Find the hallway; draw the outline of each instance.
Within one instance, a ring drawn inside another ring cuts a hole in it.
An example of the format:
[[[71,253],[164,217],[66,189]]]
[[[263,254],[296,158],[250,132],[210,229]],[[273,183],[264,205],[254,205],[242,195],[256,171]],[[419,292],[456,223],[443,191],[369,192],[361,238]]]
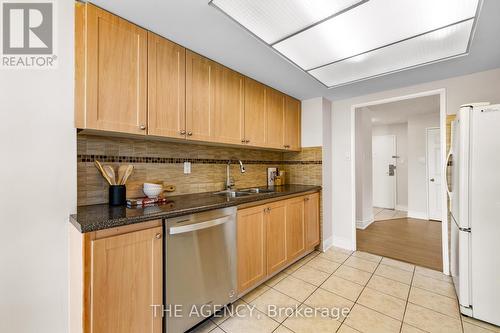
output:
[[[436,270],[442,271],[441,223],[439,222],[408,218],[397,218],[388,220],[376,221],[364,230],[357,229],[357,250],[379,255],[411,263]]]

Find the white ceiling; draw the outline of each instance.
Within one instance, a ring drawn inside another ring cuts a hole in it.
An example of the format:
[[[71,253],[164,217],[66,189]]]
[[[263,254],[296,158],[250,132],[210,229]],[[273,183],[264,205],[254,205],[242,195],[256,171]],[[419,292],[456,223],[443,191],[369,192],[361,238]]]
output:
[[[477,26],[476,33],[468,56],[457,58],[450,60],[343,86],[338,88],[328,89],[275,52],[267,45],[250,34],[246,30],[215,8],[209,5],[207,0],[184,0],[180,1],[170,0],[92,0],[92,2],[129,20],[244,74],[300,99],[304,99],[322,96],[334,100],[356,96],[470,73],[500,67],[500,21],[498,17],[500,6],[500,0],[485,0]]]
[[[433,96],[428,96],[388,103],[366,107],[371,113],[372,121],[373,125],[385,125],[402,123],[406,123],[411,116],[435,113],[439,113],[440,103],[440,95],[431,95]]]

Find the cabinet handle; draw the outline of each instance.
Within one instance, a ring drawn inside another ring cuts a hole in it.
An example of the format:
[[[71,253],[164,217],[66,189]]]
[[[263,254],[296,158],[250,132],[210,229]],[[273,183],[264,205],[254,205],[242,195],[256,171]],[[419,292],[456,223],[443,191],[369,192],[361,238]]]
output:
[[[241,143],[246,143],[246,141],[247,140],[243,139],[242,138]]]
[[[185,130],[181,130],[179,133],[181,134],[179,135],[185,135],[186,133],[186,131]]]
[[[192,136],[193,134],[190,130],[187,134],[188,136]]]
[[[140,127],[139,125],[140,130],[146,130],[146,126],[141,124]]]
[[[303,199],[305,200],[303,201],[309,201],[311,199],[307,197]]]
[[[155,236],[156,239],[161,239],[162,238],[162,234],[161,233],[157,233]]]
[[[250,140],[245,140],[245,143],[250,143]]]

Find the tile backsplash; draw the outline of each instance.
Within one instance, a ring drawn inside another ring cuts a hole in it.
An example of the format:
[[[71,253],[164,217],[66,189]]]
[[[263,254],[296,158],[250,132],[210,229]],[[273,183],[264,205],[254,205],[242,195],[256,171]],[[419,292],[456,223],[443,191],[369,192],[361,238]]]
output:
[[[134,171],[127,184],[127,197],[143,197],[142,186],[144,182],[160,182],[176,186],[176,191],[171,195],[223,190],[225,184],[227,160],[242,160],[247,171],[242,175],[234,161],[231,167],[231,175],[238,188],[266,185],[266,168],[275,167],[285,170],[287,183],[321,185],[321,147],[305,148],[300,152],[278,152],[262,150],[181,143],[88,135],[79,134],[77,142],[78,174],[78,205],[108,203],[108,186],[93,164],[96,159],[117,168],[121,164],[134,164]],[[191,174],[183,174],[183,161],[191,161]]]

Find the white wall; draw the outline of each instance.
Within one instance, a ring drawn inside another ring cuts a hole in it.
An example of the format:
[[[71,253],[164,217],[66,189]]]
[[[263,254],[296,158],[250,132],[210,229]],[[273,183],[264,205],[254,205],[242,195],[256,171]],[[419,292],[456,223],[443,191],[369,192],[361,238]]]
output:
[[[315,147],[323,145],[323,111],[324,105],[330,105],[331,102],[321,97],[302,101],[301,124],[301,141],[302,147]]]
[[[408,158],[408,217],[428,219],[427,206],[427,191],[426,168],[426,128],[433,127],[439,127],[440,123],[440,117],[439,113],[426,114],[410,117],[408,121],[408,149],[409,153]]]
[[[2,158],[0,165],[0,332],[31,333],[68,333],[68,215],[76,210],[76,135],[73,127],[74,17],[72,0],[58,0],[56,8],[58,69],[49,70],[0,70],[0,150]]]
[[[322,152],[323,156],[322,157],[323,161],[332,159],[332,134],[330,130],[331,118],[331,103],[328,99],[323,99],[322,111],[323,123],[317,127],[322,129],[322,145],[323,147]],[[322,193],[322,207],[328,207],[330,206],[333,199],[333,180],[332,175],[333,175],[331,163],[323,163],[322,168],[322,182],[323,186]],[[333,231],[332,214],[331,210],[326,210],[323,208],[323,224],[322,228],[323,236],[323,249],[325,250],[333,244]]]
[[[398,157],[396,160],[396,180],[397,186],[396,205],[396,209],[406,211],[408,208],[408,151],[407,147],[408,143],[408,123],[401,123],[399,124],[379,125],[373,126],[372,131],[373,136],[392,135],[396,136],[396,148]]]
[[[446,88],[446,106],[448,114],[455,114],[461,104],[479,101],[489,101],[493,103],[500,103],[500,69],[487,71],[408,87],[366,95],[344,100],[334,101],[332,105],[332,120],[330,130],[332,134],[332,154],[331,159],[323,160],[323,164],[331,164],[333,183],[333,196],[331,205],[325,206],[324,210],[332,214],[334,235],[333,239],[335,245],[348,248],[354,248],[355,242],[355,233],[352,228],[352,224],[355,217],[354,207],[355,199],[352,186],[354,179],[354,171],[351,167],[351,160],[354,150],[351,146],[351,125],[354,119],[350,108],[354,105],[427,91]]]
[[[331,160],[332,152],[331,145],[332,139],[332,134],[330,130],[331,118],[331,100],[320,97],[302,101],[301,126],[301,141],[302,147],[315,147],[322,146],[323,160]],[[322,195],[322,207],[330,206],[332,199],[332,187],[333,189],[331,164],[327,164],[323,163],[322,174],[322,182],[323,186]],[[330,210],[327,211],[323,210],[323,224],[322,228],[323,236],[323,248],[325,249],[331,246],[333,242],[333,236],[332,215]]]
[[[373,211],[373,188],[372,133],[372,119],[371,111],[366,108],[356,109],[355,120],[355,124],[356,136],[355,140],[356,168],[356,224],[358,228],[364,229],[374,220]]]

